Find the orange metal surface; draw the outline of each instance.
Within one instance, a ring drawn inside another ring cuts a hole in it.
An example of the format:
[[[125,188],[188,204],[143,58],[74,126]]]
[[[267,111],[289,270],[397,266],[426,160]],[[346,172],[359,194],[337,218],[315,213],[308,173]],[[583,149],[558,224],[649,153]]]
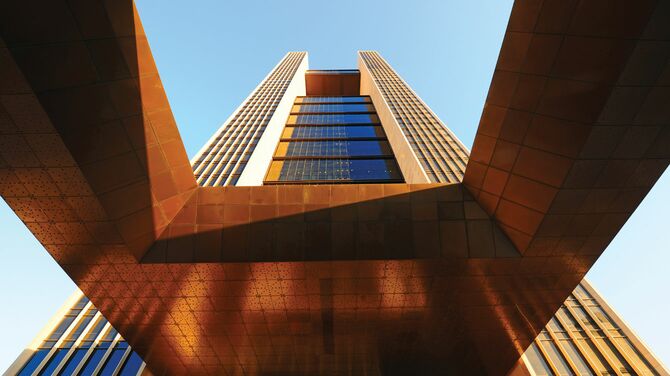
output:
[[[356,96],[360,95],[360,73],[354,73],[346,74],[324,71],[309,71],[305,74],[306,86],[306,95],[311,96]]]

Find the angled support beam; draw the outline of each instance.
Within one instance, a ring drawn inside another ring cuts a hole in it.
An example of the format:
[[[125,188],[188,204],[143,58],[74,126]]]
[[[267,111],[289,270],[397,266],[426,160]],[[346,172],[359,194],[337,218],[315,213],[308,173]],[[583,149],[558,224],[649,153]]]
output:
[[[670,29],[667,25],[670,9],[666,1],[517,1],[514,5],[463,182],[482,206],[501,226],[522,254],[529,256],[572,255],[590,264],[601,254],[666,168],[670,159],[670,112],[666,103],[670,102]]]

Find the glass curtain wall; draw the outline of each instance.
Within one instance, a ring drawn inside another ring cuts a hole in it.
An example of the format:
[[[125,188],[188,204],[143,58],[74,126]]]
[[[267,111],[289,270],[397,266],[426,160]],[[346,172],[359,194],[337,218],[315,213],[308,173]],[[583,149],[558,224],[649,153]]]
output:
[[[265,184],[310,183],[395,183],[404,181],[392,151],[370,98],[366,96],[315,96],[297,98],[289,116],[265,180]]]

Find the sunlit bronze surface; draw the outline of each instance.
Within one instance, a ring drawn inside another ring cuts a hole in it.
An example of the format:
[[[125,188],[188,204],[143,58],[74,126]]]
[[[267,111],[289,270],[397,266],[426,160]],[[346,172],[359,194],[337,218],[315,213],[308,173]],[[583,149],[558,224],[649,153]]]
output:
[[[305,76],[306,94],[312,96],[356,96],[360,95],[360,73],[352,73],[344,74],[330,71],[307,71]]]
[[[157,374],[505,374],[570,293],[666,167],[669,153],[667,63],[664,59],[653,79],[648,70],[635,70],[636,64],[659,60],[658,43],[668,41],[667,7],[644,2],[516,2],[463,185],[382,185],[197,188],[137,14],[130,1],[13,1],[0,4],[0,193],[33,234]],[[536,43],[558,36],[558,57],[579,34],[611,42],[609,59],[582,51],[562,70],[559,58],[547,72],[520,73],[548,54],[531,54]],[[531,132],[535,124],[514,121],[518,111],[535,118],[561,115],[553,111],[566,111],[564,120],[574,120],[574,127],[542,126],[538,132],[555,132],[539,137]],[[634,112],[629,112],[630,99],[612,107],[615,94],[632,95],[623,85],[633,82],[644,94]],[[520,138],[509,139],[508,129],[527,124]],[[564,220],[564,225],[546,234],[546,222]],[[534,111],[515,109],[526,101],[537,102]],[[518,153],[505,153],[507,143],[516,146]],[[622,138],[605,137],[616,128]],[[542,18],[545,11],[565,18]],[[541,80],[542,90],[530,83]],[[584,169],[597,164],[601,170]]]

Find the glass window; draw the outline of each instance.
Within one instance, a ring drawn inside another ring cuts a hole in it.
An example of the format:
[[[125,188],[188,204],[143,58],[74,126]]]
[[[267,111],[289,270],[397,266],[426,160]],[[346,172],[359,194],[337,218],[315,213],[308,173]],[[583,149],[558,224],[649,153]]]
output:
[[[74,320],[77,317],[74,315],[66,315],[61,321],[58,326],[51,334],[49,338],[51,340],[58,340],[63,334]]]
[[[110,355],[107,360],[100,373],[101,376],[111,376],[114,372],[118,366],[121,359],[125,353],[126,349],[121,349],[115,348]]]
[[[84,340],[91,341],[95,340],[102,330],[106,324],[107,322],[105,318],[101,315],[100,315],[91,329],[87,334]]]
[[[35,352],[21,370],[18,374],[18,376],[27,376],[32,375],[38,366],[50,351],[49,349],[40,349]]]
[[[394,160],[390,159],[355,159],[351,160],[343,159],[312,159],[308,160],[296,160],[274,161],[272,163],[266,180],[271,182],[310,181],[386,181],[391,180],[395,181],[403,179]]]
[[[355,141],[338,140],[334,141],[306,141],[280,142],[277,149],[276,157],[286,157],[307,156],[311,157],[332,156],[346,156],[350,157],[371,156],[388,156],[392,155],[391,148],[387,141]]]
[[[628,338],[620,337],[615,339],[616,342],[623,350],[636,364],[638,368],[640,368],[644,375],[656,375],[657,373],[653,371],[653,367],[649,363],[637,350],[633,345]]]
[[[565,352],[576,367],[580,375],[592,376],[593,374],[589,368],[586,362],[577,349],[573,343],[569,340],[563,340],[558,342],[559,344]]]
[[[74,328],[70,333],[67,338],[72,340],[76,340],[81,334],[93,318],[97,310],[95,309],[89,309],[79,321]]]
[[[352,126],[336,125],[334,126],[306,126],[286,127],[282,135],[282,138],[304,139],[317,138],[383,138],[385,135],[381,126],[364,125],[358,126]]]
[[[66,364],[63,368],[60,373],[62,375],[73,375],[74,371],[81,361],[85,355],[88,350],[87,348],[78,349],[71,355]]]
[[[531,367],[537,376],[554,376],[552,371],[546,362],[544,358],[537,348],[536,343],[532,343],[528,349],[525,354],[529,361]]]
[[[614,324],[614,323],[604,310],[599,306],[591,306],[590,308],[592,311],[597,320],[601,323],[603,327],[609,329],[613,329],[617,328]]]
[[[99,364],[105,353],[108,349],[97,349],[93,351],[90,357],[89,357],[85,366],[80,373],[80,376],[92,376],[95,370]]]
[[[53,375],[54,371],[59,364],[63,360],[69,349],[58,349],[52,356],[43,369],[39,373],[39,375]]]
[[[377,115],[373,114],[310,114],[306,115],[290,115],[286,124],[312,124],[316,125],[329,124],[378,124],[379,122]]]
[[[600,351],[594,345],[591,340],[585,339],[577,339],[578,344],[586,356],[591,359],[596,368],[598,373],[602,375],[610,375],[614,374],[613,370]]]
[[[137,353],[132,352],[125,363],[119,374],[121,376],[135,376],[137,373],[143,362],[143,361]]]
[[[573,375],[567,363],[559,351],[555,344],[551,341],[541,341],[541,345],[545,350],[552,363],[556,368],[556,370],[560,376],[568,376]]]

